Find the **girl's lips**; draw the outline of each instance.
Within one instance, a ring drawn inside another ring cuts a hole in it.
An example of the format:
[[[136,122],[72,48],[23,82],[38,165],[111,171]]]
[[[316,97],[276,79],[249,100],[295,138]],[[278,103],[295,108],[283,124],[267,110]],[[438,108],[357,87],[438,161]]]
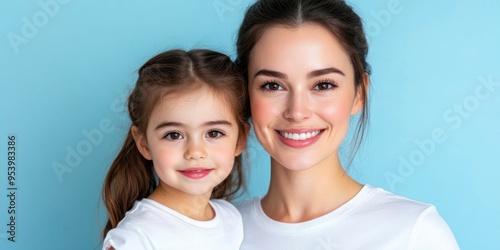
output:
[[[288,130],[284,131],[277,130],[278,136],[281,142],[290,147],[295,148],[303,148],[315,143],[320,137],[320,136],[324,130]]]
[[[208,175],[212,170],[213,169],[195,168],[188,168],[190,169],[178,170],[178,172],[179,172],[185,176],[192,179],[200,179]]]

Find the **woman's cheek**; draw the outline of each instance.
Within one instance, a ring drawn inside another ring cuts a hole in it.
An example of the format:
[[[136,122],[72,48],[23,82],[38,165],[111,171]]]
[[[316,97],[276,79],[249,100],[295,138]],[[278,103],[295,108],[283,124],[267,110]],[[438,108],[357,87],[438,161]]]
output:
[[[350,119],[350,116],[351,106],[349,102],[341,100],[339,100],[335,102],[328,101],[330,102],[324,102],[320,104],[319,104],[317,109],[320,114],[328,120],[335,121],[335,123],[346,119]]]
[[[257,123],[266,122],[273,113],[275,113],[275,107],[270,103],[265,100],[266,99],[260,98],[255,97],[250,100],[251,105],[252,121],[255,123],[253,124]]]

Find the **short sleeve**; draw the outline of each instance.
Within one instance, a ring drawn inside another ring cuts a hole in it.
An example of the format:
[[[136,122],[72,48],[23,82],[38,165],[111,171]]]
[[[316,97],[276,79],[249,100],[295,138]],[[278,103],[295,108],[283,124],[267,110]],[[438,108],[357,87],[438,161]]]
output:
[[[147,236],[140,232],[140,231],[123,228],[116,228],[109,231],[104,240],[102,249],[106,250],[112,247],[116,250],[127,250],[148,249],[153,249],[153,248],[149,241]]]
[[[424,211],[421,215],[414,229],[409,249],[418,250],[434,250],[432,249],[441,250],[453,250],[460,249],[453,234],[451,230],[447,224],[439,214],[434,206],[431,206]]]

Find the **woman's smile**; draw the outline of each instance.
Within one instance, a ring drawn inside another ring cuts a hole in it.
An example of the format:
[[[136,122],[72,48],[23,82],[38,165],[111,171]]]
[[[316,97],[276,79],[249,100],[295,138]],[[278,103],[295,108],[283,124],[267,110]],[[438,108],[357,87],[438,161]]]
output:
[[[281,134],[280,135],[287,139],[294,140],[303,140],[310,139],[319,135],[321,131],[319,130],[315,130],[317,131],[308,132],[304,132],[298,133],[289,132],[277,131]]]
[[[348,130],[351,117],[361,109],[362,105],[354,84],[354,71],[349,58],[336,38],[322,26],[310,24],[306,24],[294,28],[277,26],[267,29],[251,52],[251,60],[249,66],[249,92],[253,123],[256,136],[271,157],[287,169],[302,170],[314,167],[327,159],[336,158],[338,149]]]
[[[296,148],[302,148],[307,147],[313,144],[317,141],[318,141],[321,136],[321,135],[324,130],[314,130],[310,131],[298,132],[294,132],[276,131],[279,136],[281,142],[285,145],[289,147]]]

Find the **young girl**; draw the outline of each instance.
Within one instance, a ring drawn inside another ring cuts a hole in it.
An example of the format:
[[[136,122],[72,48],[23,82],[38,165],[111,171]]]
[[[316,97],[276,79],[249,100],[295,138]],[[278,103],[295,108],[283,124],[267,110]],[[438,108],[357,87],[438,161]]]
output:
[[[271,179],[268,193],[262,198],[256,198],[246,202],[239,207],[243,218],[245,236],[241,249],[458,249],[454,236],[446,223],[439,215],[434,206],[414,201],[368,185],[360,184],[347,175],[340,161],[338,149],[346,136],[352,116],[361,113],[360,120],[355,135],[354,150],[361,141],[368,116],[368,102],[367,97],[370,69],[366,59],[368,47],[360,17],[343,0],[259,0],[249,8],[240,29],[237,42],[238,64],[246,76],[254,131],[259,141],[271,157]]]
[[[222,199],[230,199],[243,184],[241,154],[246,142],[249,112],[245,110],[246,93],[243,80],[237,68],[226,55],[206,50],[195,50],[189,51],[173,50],[159,54],[148,61],[140,68],[137,83],[128,100],[128,109],[132,124],[121,150],[111,166],[104,183],[103,196],[109,219],[105,227],[103,249],[239,249],[243,236],[241,216],[232,204]]]

